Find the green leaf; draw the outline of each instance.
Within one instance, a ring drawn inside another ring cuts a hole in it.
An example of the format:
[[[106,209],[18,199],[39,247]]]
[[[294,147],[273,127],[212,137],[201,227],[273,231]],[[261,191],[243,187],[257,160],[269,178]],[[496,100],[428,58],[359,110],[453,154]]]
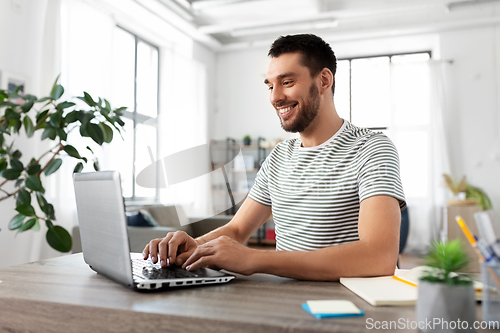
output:
[[[26,187],[34,191],[44,193],[45,191],[42,185],[40,178],[35,176],[31,176],[26,179]]]
[[[62,141],[66,141],[67,139],[67,134],[64,130],[63,128],[57,128],[56,132],[57,136],[59,136],[60,137]]]
[[[90,136],[87,130],[85,125],[87,124],[82,124],[79,129],[80,135],[83,137],[88,137]]]
[[[25,179],[21,178],[19,178],[15,183],[15,187],[18,187],[23,184],[23,183]]]
[[[9,230],[15,230],[19,228],[20,228],[24,221],[25,217],[25,216],[21,214],[17,214],[19,215],[14,216],[9,223]]]
[[[34,126],[32,121],[30,117],[29,116],[25,116],[23,120],[24,128],[25,126],[26,133],[28,137],[32,137],[34,133]]]
[[[95,160],[93,164],[94,169],[95,171],[99,171],[100,169],[100,168],[98,160]]]
[[[16,206],[16,211],[17,211],[21,214],[25,215],[26,216],[33,216],[35,215],[35,211],[31,204],[24,204]]]
[[[53,205],[49,203],[48,203],[44,206],[43,211],[46,215],[49,218],[55,220],[55,213]]]
[[[39,207],[43,212],[48,203],[47,202],[42,193],[36,192],[36,197]]]
[[[53,223],[51,222],[53,221],[47,220],[46,219],[46,224],[47,228],[51,229],[52,228],[54,227]]]
[[[45,170],[44,173],[47,177],[48,176],[52,174],[58,170],[62,164],[62,160],[58,158],[52,161]]]
[[[41,98],[35,101],[38,103],[44,102],[50,99],[49,97],[45,97]]]
[[[80,161],[75,167],[73,171],[73,173],[80,173],[83,169],[84,167],[82,163]]]
[[[78,117],[79,111],[71,111],[65,116],[64,121],[68,124],[72,123],[78,120]]]
[[[62,112],[60,111],[53,113],[50,117],[50,124],[54,127],[59,127],[61,120],[62,116]]]
[[[109,102],[105,99],[104,100],[105,106],[105,110],[109,113],[111,110],[111,106]]]
[[[54,140],[56,136],[56,130],[52,127],[47,127],[42,134],[41,139],[41,140],[45,140],[47,138],[51,138],[49,139]]]
[[[25,113],[29,112],[33,106],[34,105],[34,101],[33,100],[29,100],[27,101],[21,105],[21,110]]]
[[[64,92],[64,88],[60,85],[58,84],[54,86],[51,92],[50,96],[53,100],[57,100],[62,96]]]
[[[48,115],[49,110],[45,110],[37,115],[36,118],[37,127],[38,129],[40,124],[41,126],[45,121],[49,115],[49,113]]]
[[[64,101],[64,102],[59,103],[56,107],[57,110],[62,110],[66,108],[68,108],[76,105],[75,103],[71,102]]]
[[[86,146],[86,150],[87,149],[93,154],[94,154],[93,150],[88,146]]]
[[[12,159],[10,162],[11,166],[11,168],[17,171],[21,171],[24,170],[24,167],[22,162],[16,159]]]
[[[21,115],[14,110],[9,108],[5,112],[5,117],[7,120],[16,119],[20,119]]]
[[[27,171],[28,175],[34,175],[40,171],[41,169],[41,168],[40,164],[36,163],[37,164],[30,164],[28,167]]]
[[[104,141],[104,135],[103,131],[99,126],[99,125],[91,123],[88,123],[86,127],[86,129],[91,138],[98,144],[101,145]]]
[[[86,92],[84,92],[84,99],[87,104],[92,107],[92,106],[96,106],[96,103],[95,102],[90,95]]]
[[[75,148],[71,145],[66,145],[65,147],[64,145],[64,150],[69,156],[80,159],[82,158],[78,152],[76,148]]]
[[[35,217],[36,218],[32,218],[27,221],[18,229],[18,233],[20,233],[30,229],[34,227],[38,219]]]
[[[16,202],[16,206],[19,206],[25,204],[31,204],[31,196],[29,192],[24,189],[21,189],[18,194],[17,197]]]
[[[72,239],[70,234],[63,227],[59,226],[54,226],[51,228],[49,228],[46,234],[46,239],[49,245],[56,250],[62,252],[67,252],[71,251],[72,247]]]
[[[126,124],[125,123],[122,119],[118,118],[114,118],[118,124],[122,127]]]
[[[52,91],[54,91],[55,90],[58,83],[58,81],[60,77],[61,74],[59,74],[55,80],[53,84],[53,86],[51,90]]]
[[[19,159],[23,156],[22,155],[21,151],[17,150],[12,154],[12,157],[15,159]]]
[[[94,113],[90,111],[84,111],[80,110],[79,112],[78,110],[78,121],[79,119],[82,124],[85,124],[89,122],[94,118],[95,118]]]
[[[1,158],[0,161],[0,172],[7,168],[8,164],[6,160],[6,158]]]
[[[99,126],[103,132],[104,136],[104,142],[109,143],[112,141],[113,137],[113,130],[107,125],[103,123],[99,123]]]
[[[19,119],[10,119],[8,123],[8,127],[9,126],[13,128],[15,133],[19,133],[19,131],[22,126],[22,122],[20,121],[20,117]]]
[[[14,180],[20,177],[21,173],[21,171],[12,169],[4,169],[1,174],[2,177],[9,180]]]
[[[37,218],[33,227],[31,228],[32,230],[37,232],[40,231],[41,227],[40,229],[40,223],[38,218]]]

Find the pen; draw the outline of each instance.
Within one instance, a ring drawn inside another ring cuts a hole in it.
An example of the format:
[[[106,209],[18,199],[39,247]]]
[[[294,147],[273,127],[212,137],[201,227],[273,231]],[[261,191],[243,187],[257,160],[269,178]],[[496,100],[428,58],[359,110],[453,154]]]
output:
[[[476,245],[476,243],[477,243],[475,238],[465,223],[461,216],[456,216],[456,220],[463,232],[465,236],[468,240],[473,248],[481,263],[485,263],[485,259],[484,257],[480,252]],[[500,281],[498,277],[490,266],[485,265],[486,268],[498,287],[500,288]]]
[[[479,239],[474,234],[474,237],[476,241],[476,246],[479,251],[483,257],[485,262],[494,264],[498,264],[498,261],[494,254],[490,251],[487,244],[483,239]]]

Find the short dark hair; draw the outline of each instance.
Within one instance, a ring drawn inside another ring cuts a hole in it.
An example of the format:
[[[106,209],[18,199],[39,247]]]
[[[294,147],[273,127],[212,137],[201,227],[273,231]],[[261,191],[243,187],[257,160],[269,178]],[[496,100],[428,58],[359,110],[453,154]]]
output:
[[[308,68],[312,77],[316,76],[323,68],[327,68],[332,72],[333,76],[332,92],[334,93],[335,88],[336,58],[334,53],[329,44],[319,37],[312,34],[299,34],[293,35],[281,36],[274,41],[269,51],[268,56],[275,58],[283,54],[289,53],[300,52],[302,55],[301,59],[304,66]]]

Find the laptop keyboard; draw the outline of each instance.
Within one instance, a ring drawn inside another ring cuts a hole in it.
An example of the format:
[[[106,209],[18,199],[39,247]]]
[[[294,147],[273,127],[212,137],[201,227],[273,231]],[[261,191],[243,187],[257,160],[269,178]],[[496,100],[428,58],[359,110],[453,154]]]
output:
[[[158,264],[154,264],[150,261],[138,259],[132,259],[133,267],[133,271],[134,275],[144,279],[164,279],[187,278],[191,278],[198,277],[198,275],[192,272],[187,271],[177,266],[172,266],[162,267]]]

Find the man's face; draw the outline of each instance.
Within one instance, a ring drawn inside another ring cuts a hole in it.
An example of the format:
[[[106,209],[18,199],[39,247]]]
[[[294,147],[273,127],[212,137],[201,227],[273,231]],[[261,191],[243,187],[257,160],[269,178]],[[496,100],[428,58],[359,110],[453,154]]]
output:
[[[320,100],[320,96],[318,88],[307,67],[303,66],[300,61],[301,53],[285,53],[271,60],[265,82],[268,86],[270,91],[270,101],[276,110],[283,129],[289,132],[301,132],[305,130],[315,118],[319,110]]]

